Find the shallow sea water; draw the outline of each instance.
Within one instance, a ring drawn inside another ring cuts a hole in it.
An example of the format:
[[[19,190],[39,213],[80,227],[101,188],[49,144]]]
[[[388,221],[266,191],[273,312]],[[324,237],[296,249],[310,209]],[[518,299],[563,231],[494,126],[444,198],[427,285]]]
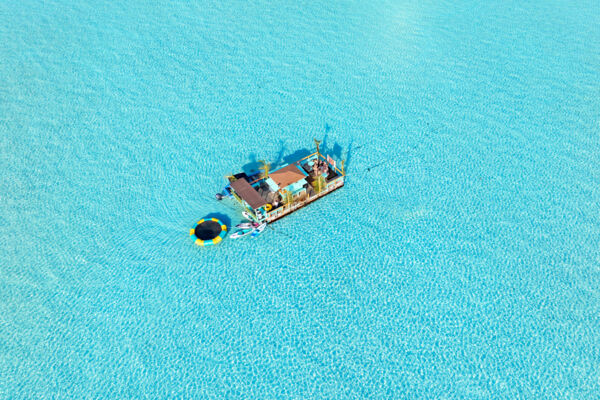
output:
[[[207,2],[7,1],[0,3],[0,398],[354,398],[583,399],[600,397],[600,10],[597,1],[497,2],[451,1]],[[208,250],[194,246],[187,233],[194,222],[212,212],[234,224],[242,220],[232,204],[213,200],[228,174],[263,159],[279,162],[312,145],[312,137],[323,138],[325,152],[347,160],[348,179],[345,188],[280,221],[256,239],[228,241]]]

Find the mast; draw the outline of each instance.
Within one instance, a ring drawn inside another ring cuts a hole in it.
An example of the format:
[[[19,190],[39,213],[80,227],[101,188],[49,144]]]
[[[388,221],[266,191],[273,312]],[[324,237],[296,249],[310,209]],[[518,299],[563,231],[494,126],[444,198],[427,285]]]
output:
[[[316,147],[317,159],[319,159],[321,155],[320,153],[320,149],[319,148],[322,141],[320,141],[315,138],[312,140],[314,140]]]

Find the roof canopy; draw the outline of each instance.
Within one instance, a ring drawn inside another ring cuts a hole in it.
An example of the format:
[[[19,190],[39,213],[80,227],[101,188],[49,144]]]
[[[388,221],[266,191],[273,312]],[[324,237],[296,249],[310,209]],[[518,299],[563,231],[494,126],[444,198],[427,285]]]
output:
[[[301,171],[297,165],[292,164],[278,170],[274,171],[269,174],[270,178],[280,187],[278,188],[284,188],[305,178],[305,174]]]
[[[254,209],[257,209],[267,204],[267,203],[254,188],[250,185],[246,179],[242,178],[236,180],[230,184],[231,187],[237,194],[240,197]]]

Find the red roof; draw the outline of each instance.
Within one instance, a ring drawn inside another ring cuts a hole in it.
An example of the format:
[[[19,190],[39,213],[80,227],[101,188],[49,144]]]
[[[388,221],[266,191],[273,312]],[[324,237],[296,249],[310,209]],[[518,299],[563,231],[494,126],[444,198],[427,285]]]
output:
[[[270,173],[269,176],[280,188],[284,188],[305,178],[305,174],[301,171],[297,165],[292,164],[285,167]]]

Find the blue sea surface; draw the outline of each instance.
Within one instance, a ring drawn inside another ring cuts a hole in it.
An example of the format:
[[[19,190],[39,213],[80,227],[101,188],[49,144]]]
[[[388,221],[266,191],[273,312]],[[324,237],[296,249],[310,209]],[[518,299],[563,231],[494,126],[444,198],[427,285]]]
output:
[[[598,399],[600,395],[600,6],[597,0],[415,1],[127,1],[5,0],[0,2],[0,399],[138,399],[142,398],[271,399],[388,399],[392,398],[503,399]],[[243,219],[233,202],[214,200],[228,174],[254,168],[261,159],[280,165],[313,146],[313,138],[323,139],[322,152],[346,163],[346,187],[279,221],[255,239],[227,240],[211,249],[195,246],[188,233],[198,219],[213,214],[234,225]]]

